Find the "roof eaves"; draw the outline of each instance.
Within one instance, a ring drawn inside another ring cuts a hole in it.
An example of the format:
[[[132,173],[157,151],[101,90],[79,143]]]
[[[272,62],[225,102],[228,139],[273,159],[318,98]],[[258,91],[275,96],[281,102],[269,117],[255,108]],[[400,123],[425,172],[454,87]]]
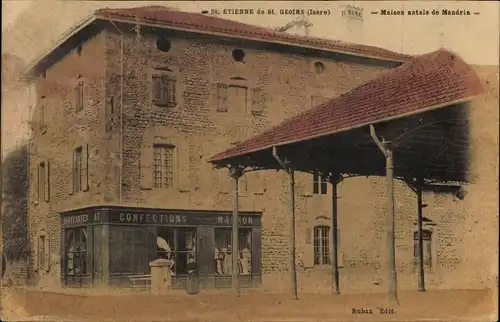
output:
[[[330,52],[352,56],[372,59],[380,61],[399,63],[404,63],[412,60],[414,57],[410,55],[407,59],[401,58],[392,58],[355,52],[346,50],[329,48],[321,45],[316,46],[301,40],[292,41],[288,41],[284,39],[276,39],[272,36],[247,34],[243,34],[239,32],[226,32],[218,30],[210,30],[197,26],[178,26],[180,25],[172,22],[165,22],[140,18],[133,18],[125,17],[113,14],[104,14],[97,12],[95,14],[96,18],[101,19],[110,20],[127,23],[142,23],[149,26],[163,28],[187,32],[193,32],[210,35],[246,40],[271,43],[318,50],[326,52]]]
[[[415,111],[398,115],[360,124],[322,133],[318,135],[312,135],[303,137],[296,139],[266,145],[247,150],[244,152],[232,152],[232,148],[226,150],[208,159],[207,162],[212,163],[218,163],[222,161],[244,156],[253,153],[263,151],[270,148],[288,145],[327,136],[360,128],[373,124],[373,125],[410,116],[424,112],[438,109],[450,105],[464,103],[470,101],[479,94],[467,97],[466,97],[450,102],[440,104]],[[240,144],[245,145],[245,141]]]
[[[92,12],[92,14],[86,17],[77,24],[71,28],[65,33],[61,37],[57,42],[56,42],[47,50],[30,64],[30,65],[26,70],[20,77],[21,80],[30,80],[36,77],[34,74],[36,69],[43,60],[52,53],[52,52],[63,44],[72,37],[78,33],[96,20],[95,16]]]

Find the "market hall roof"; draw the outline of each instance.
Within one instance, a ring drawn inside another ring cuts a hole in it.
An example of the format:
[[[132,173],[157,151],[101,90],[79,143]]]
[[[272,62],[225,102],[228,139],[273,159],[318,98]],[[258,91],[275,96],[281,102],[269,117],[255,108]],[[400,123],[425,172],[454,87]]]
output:
[[[413,56],[393,52],[386,49],[334,40],[294,35],[285,32],[281,32],[266,28],[242,23],[199,13],[180,11],[176,9],[160,6],[144,6],[132,8],[118,9],[105,8],[96,10],[92,15],[76,25],[63,36],[53,47],[34,62],[28,70],[26,76],[38,73],[62,56],[65,51],[58,52],[58,47],[73,47],[79,43],[83,33],[94,34],[104,27],[99,22],[110,20],[132,24],[139,24],[149,26],[216,36],[274,44],[335,53],[390,62],[400,63],[412,60]]]
[[[405,145],[413,148],[400,153],[400,160],[407,156],[409,162],[414,158],[426,157],[418,154],[431,153],[435,154],[447,146],[456,145],[462,167],[468,161],[464,160],[468,144],[467,129],[467,117],[462,109],[456,107],[461,103],[469,101],[482,91],[480,81],[473,69],[454,53],[441,49],[434,52],[419,56],[414,60],[392,69],[384,71],[376,78],[358,87],[323,104],[294,116],[266,131],[239,143],[207,160],[216,165],[242,163],[258,166],[263,155],[270,156],[272,147],[297,147],[296,152],[300,151],[302,155],[310,153],[298,147],[301,143],[317,140],[316,149],[327,149],[329,155],[337,153],[337,159],[349,156],[353,157],[344,166],[357,173],[354,158],[374,158],[370,152],[381,154],[370,140],[368,126],[378,124],[391,137],[404,137],[405,143],[400,145],[402,150]],[[442,180],[464,180],[465,173],[442,173]],[[459,160],[442,159],[442,167],[458,165]],[[372,174],[376,169],[366,170],[366,175]],[[379,169],[384,170],[383,161]],[[365,168],[370,166],[364,161]],[[341,160],[332,160],[337,163]]]

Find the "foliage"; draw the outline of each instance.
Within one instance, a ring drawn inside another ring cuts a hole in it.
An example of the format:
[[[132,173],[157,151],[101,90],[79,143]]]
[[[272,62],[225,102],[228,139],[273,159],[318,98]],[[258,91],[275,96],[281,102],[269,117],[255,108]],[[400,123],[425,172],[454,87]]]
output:
[[[26,145],[21,145],[7,155],[2,164],[2,172],[3,176],[2,181],[3,196],[2,205],[3,206],[1,219],[2,223],[4,244],[4,253],[8,260],[14,260],[25,259],[28,254],[28,237],[27,224],[28,202],[28,151]]]

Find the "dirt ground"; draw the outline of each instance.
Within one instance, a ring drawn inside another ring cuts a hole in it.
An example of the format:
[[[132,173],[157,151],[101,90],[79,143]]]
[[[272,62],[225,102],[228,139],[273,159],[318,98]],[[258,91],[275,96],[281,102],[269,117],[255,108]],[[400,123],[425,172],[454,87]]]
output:
[[[385,294],[359,294],[337,295],[299,294],[299,300],[293,299],[290,294],[274,294],[257,291],[245,292],[238,296],[229,291],[205,292],[195,295],[191,295],[178,291],[168,295],[154,295],[143,292],[116,294],[95,294],[79,295],[74,291],[66,294],[22,289],[3,288],[2,293],[2,321],[180,321],[366,321],[407,321],[424,320],[453,321],[465,320],[470,321],[497,321],[497,293],[489,290],[450,290],[419,292],[415,291],[401,292],[399,296],[399,304],[391,304]],[[386,314],[381,314],[378,307],[387,308]],[[360,313],[354,314],[352,309],[357,309]]]

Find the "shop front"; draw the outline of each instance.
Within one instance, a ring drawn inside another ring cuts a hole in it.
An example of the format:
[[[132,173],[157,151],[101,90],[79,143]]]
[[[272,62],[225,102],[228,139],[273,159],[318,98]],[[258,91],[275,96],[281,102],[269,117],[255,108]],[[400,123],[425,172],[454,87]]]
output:
[[[215,211],[199,211],[112,207],[107,206],[88,208],[61,213],[61,277],[63,285],[75,287],[83,287],[104,284],[120,286],[132,286],[135,280],[147,280],[147,276],[150,272],[149,262],[162,257],[171,260],[172,284],[173,288],[185,288],[189,265],[195,264],[201,288],[218,288],[231,287],[232,257],[232,216],[231,212]],[[261,214],[252,212],[240,212],[238,234],[238,268],[241,287],[251,287],[261,284]]]

